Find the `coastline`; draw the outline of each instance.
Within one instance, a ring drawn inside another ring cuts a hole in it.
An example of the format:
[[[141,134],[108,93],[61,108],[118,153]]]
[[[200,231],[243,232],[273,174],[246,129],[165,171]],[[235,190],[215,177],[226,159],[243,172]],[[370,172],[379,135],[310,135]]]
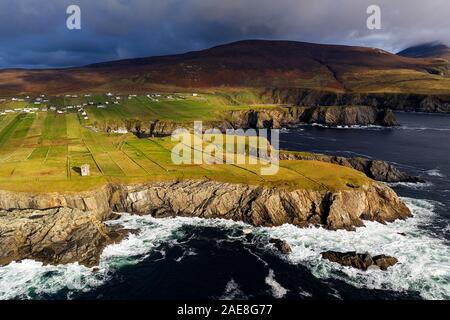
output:
[[[242,222],[255,226],[279,226],[285,224],[290,224],[300,227],[319,225],[331,230],[345,229],[350,230],[363,225],[364,220],[377,221],[383,223],[411,217],[411,212],[391,188],[376,182],[347,190],[334,191],[292,190],[200,180],[188,180],[136,185],[108,185],[94,191],[77,194],[26,194],[0,191],[0,208],[4,210],[0,216],[2,264],[29,258],[51,264],[78,261],[89,261],[86,265],[92,266],[97,264],[102,248],[113,239],[123,238],[125,231],[111,235],[104,222],[115,217],[113,211],[141,215],[147,214],[157,217],[185,217],[218,218]],[[101,243],[95,249],[85,249],[84,244],[92,242],[93,237]],[[8,220],[15,215],[18,217],[16,227]],[[81,217],[74,225],[73,217]]]

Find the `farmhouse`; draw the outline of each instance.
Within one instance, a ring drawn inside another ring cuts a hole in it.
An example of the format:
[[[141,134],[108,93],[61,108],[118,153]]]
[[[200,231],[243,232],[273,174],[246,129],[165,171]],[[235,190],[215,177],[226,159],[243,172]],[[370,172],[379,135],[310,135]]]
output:
[[[85,164],[81,166],[81,176],[89,176],[90,174],[90,166],[87,164]]]

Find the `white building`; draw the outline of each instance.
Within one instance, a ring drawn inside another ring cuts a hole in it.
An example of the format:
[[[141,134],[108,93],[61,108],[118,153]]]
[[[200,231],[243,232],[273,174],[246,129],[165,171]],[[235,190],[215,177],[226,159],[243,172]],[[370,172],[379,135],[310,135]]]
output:
[[[89,176],[90,174],[90,166],[87,164],[85,164],[81,166],[81,176]]]

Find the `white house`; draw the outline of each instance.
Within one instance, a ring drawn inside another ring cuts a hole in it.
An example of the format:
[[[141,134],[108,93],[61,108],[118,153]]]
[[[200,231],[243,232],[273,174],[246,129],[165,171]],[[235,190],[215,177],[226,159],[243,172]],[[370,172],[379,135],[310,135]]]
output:
[[[90,174],[90,166],[87,164],[85,164],[81,166],[81,176],[89,176]]]

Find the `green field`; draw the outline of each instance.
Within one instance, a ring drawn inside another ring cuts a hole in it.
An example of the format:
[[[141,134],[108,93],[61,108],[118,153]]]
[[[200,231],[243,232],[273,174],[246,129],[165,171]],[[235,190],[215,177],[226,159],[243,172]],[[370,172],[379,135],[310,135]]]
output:
[[[292,189],[297,188],[337,190],[364,184],[370,181],[364,174],[351,169],[327,163],[312,161],[281,161],[278,174],[271,176],[262,176],[260,172],[261,164],[255,165],[246,164],[242,165],[221,164],[213,165],[174,165],[171,160],[171,151],[176,142],[172,142],[170,137],[162,138],[140,139],[132,134],[115,134],[92,130],[87,126],[96,121],[123,121],[132,117],[143,119],[163,119],[180,121],[213,120],[221,110],[246,107],[241,105],[230,105],[224,97],[198,97],[166,99],[154,101],[144,96],[127,98],[119,105],[109,106],[103,109],[92,105],[85,108],[90,119],[85,121],[76,108],[67,109],[65,113],[59,113],[51,110],[32,113],[10,113],[0,116],[0,189],[43,192],[48,191],[76,191],[89,189],[110,182],[142,183],[152,181],[180,179],[208,179],[226,182],[256,184],[261,184]],[[55,98],[66,106],[81,104],[86,100],[96,99],[96,103],[105,103],[107,98],[103,97]],[[84,164],[89,164],[91,173],[89,177],[81,177],[79,168]],[[55,102],[50,99],[49,106]]]

